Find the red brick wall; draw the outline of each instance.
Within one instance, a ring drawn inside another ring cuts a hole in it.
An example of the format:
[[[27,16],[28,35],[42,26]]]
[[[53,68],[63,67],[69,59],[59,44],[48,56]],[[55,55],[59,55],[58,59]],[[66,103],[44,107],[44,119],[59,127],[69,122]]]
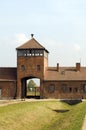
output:
[[[44,75],[45,73],[45,72],[48,66],[48,60],[45,56],[44,59]]]
[[[51,82],[44,82],[44,93],[43,94],[44,98],[51,98],[64,99],[68,99],[66,98],[71,99],[77,99],[86,98],[86,93],[84,92],[83,92],[82,88],[84,83],[85,85],[86,83],[86,82],[80,81],[78,81],[74,82],[76,81],[72,81],[66,82],[68,81],[64,82],[65,81],[61,82],[63,81],[59,82],[49,81]],[[49,87],[52,83],[55,87],[55,91],[51,93],[49,89]],[[64,93],[62,90],[62,85],[65,84],[67,85],[67,89]],[[69,92],[69,87],[73,88],[72,89],[72,90],[73,91]],[[75,88],[77,87],[78,88],[77,92],[75,92]]]
[[[16,96],[16,82],[14,81],[3,81],[5,82],[1,81],[0,82],[0,86],[1,92],[0,99],[14,99]]]
[[[43,78],[44,70],[44,57],[18,57],[18,59],[17,66],[18,64],[17,69],[17,73],[19,78],[21,78],[31,76],[39,77]],[[21,65],[24,65],[25,66],[25,70],[23,72],[21,69]],[[41,66],[40,71],[36,71],[38,70],[36,68],[38,64],[39,65]]]
[[[21,79],[27,77],[29,80],[30,77],[35,78],[33,77],[41,79],[40,80],[41,90],[40,94],[41,92],[41,98],[43,94],[42,92],[43,90],[43,84],[44,76],[44,72],[48,64],[48,59],[42,56],[32,56],[30,57],[31,56],[27,57],[22,56],[24,57],[17,57],[17,97],[20,98],[21,97],[21,93],[22,89],[21,91],[22,88]],[[24,65],[25,69],[26,70],[22,70],[21,68],[21,65]],[[38,72],[37,69],[37,65],[40,65],[40,69]]]

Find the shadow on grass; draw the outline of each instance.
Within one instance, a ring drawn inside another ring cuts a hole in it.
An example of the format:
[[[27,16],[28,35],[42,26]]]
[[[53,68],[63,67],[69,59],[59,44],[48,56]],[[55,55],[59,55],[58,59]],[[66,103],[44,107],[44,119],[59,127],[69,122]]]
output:
[[[82,102],[82,100],[80,99],[75,100],[73,99],[63,99],[59,101],[64,102],[70,105],[75,105]]]
[[[52,110],[58,113],[64,113],[70,111],[66,109],[61,109],[57,110]]]
[[[69,109],[54,109],[47,107],[49,109],[55,112],[60,113],[64,113],[69,111]]]

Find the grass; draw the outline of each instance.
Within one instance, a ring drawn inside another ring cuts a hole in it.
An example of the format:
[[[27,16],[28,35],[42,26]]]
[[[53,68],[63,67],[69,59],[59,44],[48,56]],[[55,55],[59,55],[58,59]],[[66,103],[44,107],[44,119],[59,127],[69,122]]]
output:
[[[31,102],[22,101],[19,103],[15,104],[11,104],[7,106],[1,106],[0,109],[0,130],[81,130],[81,129],[86,112],[86,102],[82,102],[76,105],[72,105],[72,106],[62,102],[56,100],[52,100],[50,101],[43,101],[35,102],[37,101]]]
[[[27,94],[27,96],[40,96],[40,92],[30,91],[28,91]]]

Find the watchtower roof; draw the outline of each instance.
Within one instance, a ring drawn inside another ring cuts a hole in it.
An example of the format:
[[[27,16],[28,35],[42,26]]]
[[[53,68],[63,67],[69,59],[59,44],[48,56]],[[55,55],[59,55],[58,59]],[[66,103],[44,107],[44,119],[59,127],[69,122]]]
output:
[[[43,47],[40,43],[33,38],[32,39],[28,41],[22,45],[15,49],[19,50],[30,49],[41,49],[47,51],[49,54],[48,50]]]

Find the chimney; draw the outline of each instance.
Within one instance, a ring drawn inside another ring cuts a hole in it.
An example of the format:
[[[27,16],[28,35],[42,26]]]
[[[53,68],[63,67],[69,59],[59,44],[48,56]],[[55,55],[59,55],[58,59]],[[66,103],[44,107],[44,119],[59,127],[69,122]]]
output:
[[[76,71],[80,71],[80,63],[76,63]]]
[[[57,71],[59,71],[59,63],[57,63]]]

